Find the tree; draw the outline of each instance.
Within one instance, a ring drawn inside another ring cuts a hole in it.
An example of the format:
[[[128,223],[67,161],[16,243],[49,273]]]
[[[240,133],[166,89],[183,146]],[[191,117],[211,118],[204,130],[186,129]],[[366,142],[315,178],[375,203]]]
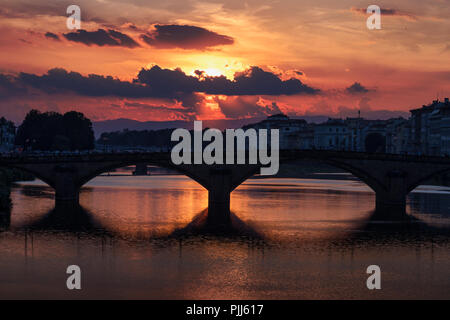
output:
[[[94,143],[95,139],[91,121],[88,119],[81,113],[73,111],[71,111],[64,114],[63,119],[63,124],[65,128],[66,135],[70,142],[70,150],[86,150],[94,148]]]
[[[73,111],[68,112],[63,115],[56,112],[48,112],[42,113],[37,110],[31,110],[26,116],[23,122],[18,128],[15,143],[26,148],[31,148],[35,150],[88,150],[94,148],[94,135],[91,121],[81,113]]]

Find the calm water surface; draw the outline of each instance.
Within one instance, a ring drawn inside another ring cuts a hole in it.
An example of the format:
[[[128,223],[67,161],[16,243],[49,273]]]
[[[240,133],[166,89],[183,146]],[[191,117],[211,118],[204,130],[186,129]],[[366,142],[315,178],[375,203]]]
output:
[[[371,221],[371,211],[374,206],[374,195],[364,184],[350,180],[283,179],[250,179],[232,193],[232,210],[257,236],[193,236],[173,234],[175,230],[184,228],[207,207],[207,192],[199,185],[184,176],[100,176],[91,181],[82,191],[80,200],[83,210],[69,217],[53,210],[54,196],[52,189],[37,181],[18,184],[12,191],[13,208],[9,219],[3,216],[0,235],[0,298],[137,298],[170,299],[292,299],[428,298],[450,299],[450,188],[421,186],[408,197],[408,210],[418,221],[408,224]],[[66,267],[72,264],[80,265],[82,272],[82,291],[66,290]],[[382,273],[382,290],[370,291],[366,288],[366,267],[373,264],[380,265]],[[71,227],[60,225],[61,220],[70,220]]]

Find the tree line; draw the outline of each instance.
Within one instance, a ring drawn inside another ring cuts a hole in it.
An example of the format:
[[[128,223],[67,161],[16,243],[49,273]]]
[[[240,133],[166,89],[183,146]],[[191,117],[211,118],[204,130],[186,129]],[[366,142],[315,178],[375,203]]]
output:
[[[24,120],[17,130],[15,140],[15,145],[21,147],[25,150],[59,151],[68,150],[72,151],[79,150],[90,150],[95,148],[95,139],[91,121],[80,112],[72,111],[62,114],[55,112],[42,112],[33,109],[27,113]],[[136,147],[167,147],[173,145],[171,141],[171,134],[174,129],[151,130],[146,130],[140,131],[126,129],[122,131],[107,132],[103,133],[97,141],[99,145]]]
[[[95,143],[94,133],[92,127],[92,122],[80,112],[72,111],[62,114],[55,112],[41,112],[37,110],[31,110],[26,116],[23,122],[18,128],[15,140],[15,144],[22,147],[26,150],[30,149],[35,150],[51,151],[60,150],[89,150],[94,149]]]

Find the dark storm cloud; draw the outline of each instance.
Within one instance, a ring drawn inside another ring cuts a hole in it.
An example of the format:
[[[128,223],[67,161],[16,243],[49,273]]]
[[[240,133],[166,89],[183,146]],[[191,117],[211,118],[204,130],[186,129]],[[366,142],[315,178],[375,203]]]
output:
[[[316,94],[320,91],[304,84],[298,79],[281,80],[278,76],[270,72],[265,71],[258,67],[254,66],[249,69],[235,76],[233,92],[238,95],[288,95],[305,93],[303,94]]]
[[[70,41],[82,43],[89,46],[94,44],[100,46],[119,46],[123,47],[132,48],[139,47],[139,44],[129,36],[118,31],[111,29],[106,30],[102,29],[98,29],[97,31],[87,31],[81,29],[74,32],[67,33],[63,35],[66,39]]]
[[[228,36],[219,34],[200,27],[185,25],[155,25],[154,30],[140,36],[142,40],[151,46],[158,48],[174,48],[191,49],[204,50],[211,47],[223,45],[230,45],[234,43],[234,39]]]
[[[59,36],[51,32],[46,32],[45,35],[46,38],[58,41],[60,41],[60,40]]]
[[[162,69],[158,66],[155,66],[150,69],[143,69],[139,72],[137,81],[150,85],[158,91],[167,94],[174,92],[202,92],[210,94],[233,95],[282,95],[305,94],[316,94],[320,91],[304,84],[298,79],[281,80],[278,76],[272,73],[255,66],[243,72],[235,74],[234,80],[230,80],[223,76],[216,77],[204,76],[199,78],[187,75],[179,69],[174,70]],[[202,76],[201,71],[196,71],[197,75]]]
[[[195,77],[186,75],[182,70],[178,68],[174,70],[160,68],[160,67],[156,65],[149,69],[141,69],[135,82],[145,84],[152,88],[157,95],[164,96],[171,96],[177,92],[186,93],[197,92],[201,91],[200,86],[199,79]]]
[[[150,69],[142,69],[139,73],[137,78],[131,82],[117,79],[110,76],[104,76],[92,74],[85,76],[75,72],[71,72],[59,68],[51,69],[46,74],[40,75],[21,72],[18,76],[9,76],[0,74],[0,88],[2,88],[3,96],[12,95],[20,89],[33,88],[49,94],[59,94],[67,92],[73,92],[82,96],[110,96],[136,98],[145,98],[152,97],[173,99],[182,102],[183,106],[190,109],[196,109],[199,104],[199,93],[233,96],[238,96],[312,94],[316,94],[320,91],[303,84],[298,79],[282,80],[272,73],[263,70],[257,67],[253,67],[246,71],[236,74],[234,80],[230,80],[224,77],[210,77],[198,72],[202,76],[196,77],[187,75],[180,69],[170,70],[155,66]]]
[[[370,90],[365,87],[358,82],[356,82],[350,86],[347,89],[346,87],[346,92],[353,95],[359,94],[368,93]]]
[[[66,91],[71,91],[86,96],[108,96],[131,97],[145,97],[149,96],[148,88],[141,85],[119,80],[109,76],[103,76],[91,74],[86,77],[76,72],[69,72],[63,69],[54,68],[50,70],[45,74],[41,76],[27,73],[20,73],[16,79],[24,84],[51,94],[56,93],[63,93]]]

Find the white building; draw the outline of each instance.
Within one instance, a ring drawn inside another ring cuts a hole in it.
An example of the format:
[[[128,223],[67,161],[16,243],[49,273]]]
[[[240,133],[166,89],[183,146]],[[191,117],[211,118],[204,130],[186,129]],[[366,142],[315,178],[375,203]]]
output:
[[[411,121],[403,118],[396,118],[387,120],[386,133],[386,152],[396,154],[409,154],[413,153],[413,149],[411,141]]]
[[[354,151],[359,152],[378,152],[398,154],[425,154],[429,155],[450,156],[450,104],[447,97],[443,102],[436,100],[431,104],[418,109],[411,110],[411,119],[393,118],[386,120],[368,120],[360,118],[335,119],[331,118],[320,124],[309,124],[304,120],[290,118],[282,114],[271,116],[265,120],[253,125],[249,125],[243,128],[268,129],[280,129],[280,149],[308,149]]]
[[[248,125],[242,128],[244,129],[253,128],[257,130],[260,129],[267,129],[270,135],[270,129],[278,129],[280,137],[279,136],[280,149],[311,149],[313,146],[313,127],[304,120],[302,119],[291,119],[287,116],[283,114],[278,114],[267,117],[267,119],[255,124]]]
[[[450,103],[447,97],[443,102],[438,100],[433,101],[433,103],[429,105],[424,105],[422,108],[411,110],[411,139],[413,152],[417,154],[438,155],[450,155]]]
[[[314,146],[316,149],[327,150],[351,150],[351,137],[352,133],[350,129],[344,120],[338,119],[330,119],[326,122],[314,126]]]

